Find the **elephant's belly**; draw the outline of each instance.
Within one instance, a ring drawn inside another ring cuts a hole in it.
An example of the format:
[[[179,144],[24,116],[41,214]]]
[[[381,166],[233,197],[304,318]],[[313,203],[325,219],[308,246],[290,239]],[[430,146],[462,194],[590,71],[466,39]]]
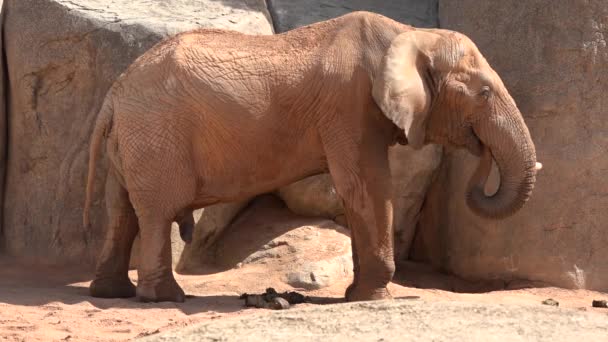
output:
[[[312,175],[321,173],[327,171],[326,163],[319,162],[312,164],[304,165],[300,163],[296,164],[287,163],[292,169],[282,168],[273,173],[271,171],[261,172],[255,169],[228,170],[223,174],[216,174],[199,182],[197,194],[196,207],[203,207],[210,204],[224,202],[228,202],[241,200],[265,193],[273,191],[281,187]]]
[[[315,174],[327,172],[327,163],[319,143],[313,142],[302,147],[298,146],[291,147],[287,145],[279,147],[274,144],[253,144],[249,146],[243,146],[239,149],[233,148],[233,155],[225,155],[221,158],[207,158],[202,164],[200,178],[197,182],[197,199],[194,206],[201,207],[214,203],[235,201],[248,198],[260,194],[273,191],[283,186]]]

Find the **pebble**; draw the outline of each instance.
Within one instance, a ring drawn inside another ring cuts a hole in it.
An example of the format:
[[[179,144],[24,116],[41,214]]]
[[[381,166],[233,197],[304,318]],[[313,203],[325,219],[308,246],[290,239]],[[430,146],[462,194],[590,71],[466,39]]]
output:
[[[543,301],[542,300],[542,304],[546,305],[555,306],[559,306],[559,302],[558,302],[555,300],[550,298]]]

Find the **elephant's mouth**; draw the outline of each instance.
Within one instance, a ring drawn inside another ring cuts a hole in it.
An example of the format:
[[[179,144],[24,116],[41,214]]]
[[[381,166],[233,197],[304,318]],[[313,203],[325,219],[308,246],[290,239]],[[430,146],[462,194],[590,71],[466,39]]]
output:
[[[472,154],[478,157],[482,156],[481,155],[485,145],[481,140],[475,133],[472,127],[471,126],[468,130],[467,138],[464,144],[464,147]]]

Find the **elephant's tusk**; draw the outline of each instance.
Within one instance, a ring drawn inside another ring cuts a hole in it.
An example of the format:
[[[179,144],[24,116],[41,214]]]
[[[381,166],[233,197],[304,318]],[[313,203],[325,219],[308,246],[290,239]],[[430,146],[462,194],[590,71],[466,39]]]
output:
[[[535,170],[537,171],[541,170],[543,166],[542,163],[536,162],[535,166]]]

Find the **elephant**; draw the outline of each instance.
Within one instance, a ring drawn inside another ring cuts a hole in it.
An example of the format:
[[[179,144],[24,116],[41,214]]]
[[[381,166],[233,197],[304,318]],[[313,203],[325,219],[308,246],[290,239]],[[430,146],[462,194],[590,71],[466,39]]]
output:
[[[98,153],[104,143],[109,166],[105,191],[108,218],[107,237],[98,260],[95,277],[89,288],[92,297],[136,297],[143,301],[184,301],[185,295],[173,276],[171,265],[170,222],[183,220],[192,210],[215,204],[236,201],[268,192],[311,175],[329,172],[343,204],[353,246],[354,278],[344,295],[348,301],[390,299],[387,287],[394,274],[391,189],[388,148],[397,143],[410,145],[417,150],[428,143],[463,148],[480,157],[479,165],[471,177],[466,194],[469,208],[482,217],[500,219],[516,213],[530,197],[538,168],[534,144],[520,111],[499,77],[469,38],[459,32],[437,29],[418,29],[371,12],[355,12],[276,35],[249,35],[220,29],[199,29],[175,35],[160,42],[137,59],[113,84],[104,100],[91,135],[86,196],[83,213],[84,223],[87,227]],[[129,251],[139,231],[141,246],[137,288],[128,279]],[[486,195],[483,190],[493,160],[498,167],[502,181],[495,195]]]

